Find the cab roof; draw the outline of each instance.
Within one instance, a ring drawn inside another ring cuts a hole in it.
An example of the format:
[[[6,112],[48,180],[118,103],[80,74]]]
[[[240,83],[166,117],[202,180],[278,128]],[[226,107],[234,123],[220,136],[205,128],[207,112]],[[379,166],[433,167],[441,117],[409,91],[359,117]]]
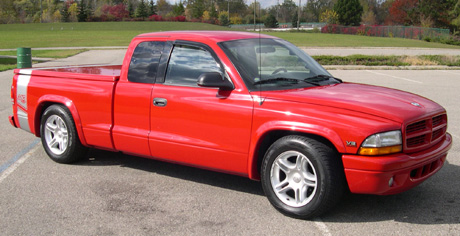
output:
[[[256,38],[277,38],[272,36],[256,33],[243,32],[239,31],[166,31],[164,32],[156,32],[141,34],[135,37],[138,38],[168,38],[171,40],[182,40],[201,41],[205,39],[215,42],[229,41],[234,40]]]

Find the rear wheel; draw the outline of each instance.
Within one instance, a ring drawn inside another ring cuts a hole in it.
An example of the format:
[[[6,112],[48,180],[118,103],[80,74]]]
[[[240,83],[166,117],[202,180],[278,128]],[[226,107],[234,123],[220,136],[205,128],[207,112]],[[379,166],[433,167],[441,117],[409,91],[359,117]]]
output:
[[[309,218],[323,214],[335,205],[340,199],[344,191],[344,178],[343,169],[337,152],[332,148],[325,144],[314,139],[295,135],[281,138],[271,145],[266,154],[262,163],[261,172],[261,179],[263,188],[266,195],[272,205],[283,214],[298,218]]]
[[[75,124],[68,109],[60,105],[52,105],[46,109],[42,116],[41,121],[40,131],[42,144],[49,157],[54,161],[60,163],[71,163],[80,160],[86,154],[87,148],[81,144],[76,131]]]

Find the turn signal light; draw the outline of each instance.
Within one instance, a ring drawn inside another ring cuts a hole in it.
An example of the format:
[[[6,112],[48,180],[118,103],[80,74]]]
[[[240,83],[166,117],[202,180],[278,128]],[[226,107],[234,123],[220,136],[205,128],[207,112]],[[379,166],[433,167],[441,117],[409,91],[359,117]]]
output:
[[[380,155],[384,155],[401,152],[402,150],[402,145],[396,145],[398,146],[380,147],[362,147],[359,149],[359,153],[360,155],[375,156]]]

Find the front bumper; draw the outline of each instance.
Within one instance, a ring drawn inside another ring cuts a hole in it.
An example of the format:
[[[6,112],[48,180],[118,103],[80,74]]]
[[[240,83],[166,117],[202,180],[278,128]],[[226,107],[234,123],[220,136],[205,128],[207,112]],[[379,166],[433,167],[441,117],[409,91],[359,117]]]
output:
[[[447,154],[452,145],[452,137],[448,132],[444,139],[434,147],[420,152],[407,154],[401,153],[385,156],[372,157],[355,155],[344,155],[342,156],[345,173],[350,190],[353,193],[367,194],[386,195],[394,194],[402,192],[412,188],[418,185],[433,175],[441,169],[446,159]]]

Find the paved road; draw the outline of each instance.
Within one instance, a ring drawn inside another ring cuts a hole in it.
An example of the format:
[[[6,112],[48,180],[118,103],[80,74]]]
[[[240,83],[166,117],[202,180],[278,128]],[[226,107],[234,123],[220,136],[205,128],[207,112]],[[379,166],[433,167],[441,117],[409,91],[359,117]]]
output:
[[[402,194],[391,196],[350,195],[332,212],[313,221],[298,220],[285,217],[272,208],[264,196],[259,183],[243,178],[114,153],[92,150],[86,160],[74,165],[64,165],[52,163],[34,137],[24,131],[10,127],[6,117],[11,113],[9,91],[12,71],[0,72],[0,128],[3,134],[0,138],[0,207],[0,235],[226,235],[370,235],[457,235],[460,231],[460,152],[460,112],[458,91],[460,91],[460,71],[367,71],[333,70],[334,75],[347,81],[381,85],[417,93],[437,101],[447,109],[449,114],[449,130],[454,136],[454,145],[448,157],[448,162],[443,169],[432,178],[416,188]],[[96,63],[87,53],[76,57],[47,63],[46,65]],[[99,55],[108,63],[119,63],[120,59],[114,57],[124,54],[124,50]]]

